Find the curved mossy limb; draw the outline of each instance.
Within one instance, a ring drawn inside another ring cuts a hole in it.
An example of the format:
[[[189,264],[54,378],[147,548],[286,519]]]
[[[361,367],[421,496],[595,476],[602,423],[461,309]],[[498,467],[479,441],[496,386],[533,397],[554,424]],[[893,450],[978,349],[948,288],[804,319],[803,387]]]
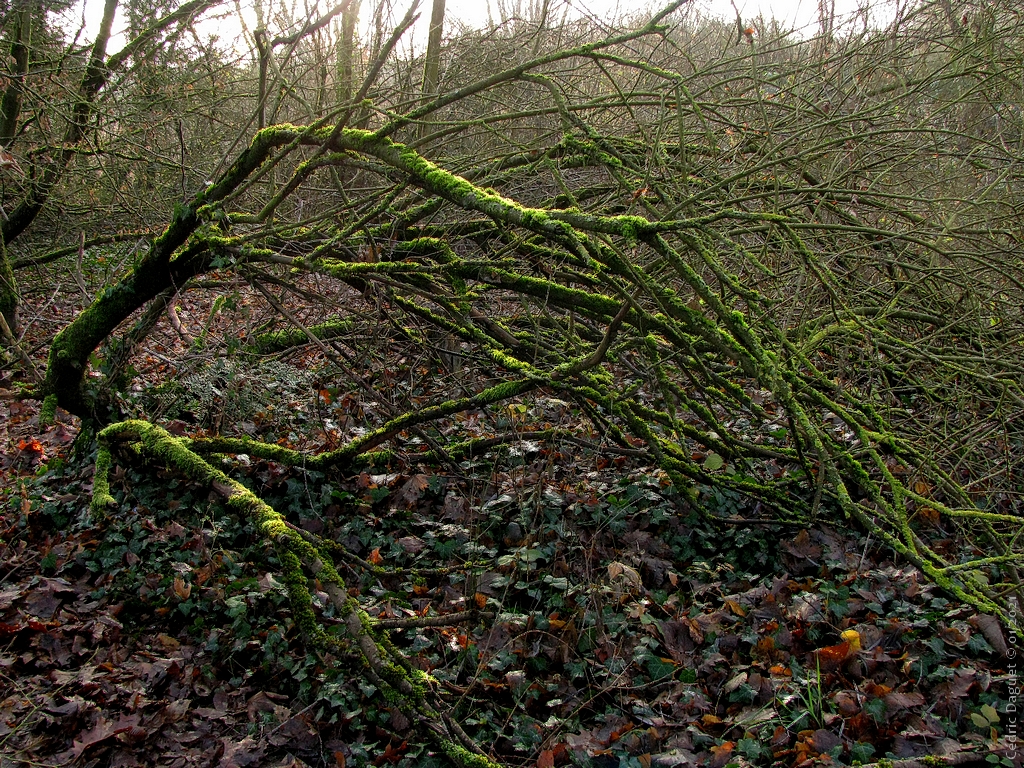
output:
[[[458,743],[466,735],[449,723],[427,699],[429,692],[426,677],[401,656],[386,634],[348,593],[344,582],[326,551],[287,523],[283,516],[240,483],[214,467],[189,448],[187,442],[148,422],[135,420],[116,423],[105,428],[97,436],[99,447],[93,505],[104,510],[112,501],[108,478],[114,446],[127,443],[143,458],[159,461],[183,473],[191,480],[218,492],[232,511],[253,523],[258,532],[276,545],[292,611],[307,643],[321,649],[333,648],[338,639],[328,636],[317,619],[309,586],[310,577],[315,577],[327,592],[362,659],[367,674],[379,682],[388,704],[399,707],[459,768],[499,768],[478,748],[474,750]]]
[[[55,337],[51,345],[42,392],[45,396],[56,396],[59,405],[70,412],[83,417],[106,416],[94,413],[94,402],[83,386],[90,355],[114,329],[138,308],[174,285],[180,285],[203,270],[206,265],[203,249],[197,249],[172,262],[152,256],[145,257],[127,276],[114,286],[109,287]]]
[[[541,386],[543,382],[531,378],[499,383],[473,396],[446,401],[395,417],[376,429],[369,431],[341,448],[310,456],[284,447],[260,442],[247,437],[229,438],[205,438],[192,440],[182,439],[180,443],[196,454],[222,453],[246,454],[310,470],[323,470],[329,468],[347,468],[357,463],[365,463],[360,457],[369,456],[370,450],[407,429],[458,413],[504,401]]]

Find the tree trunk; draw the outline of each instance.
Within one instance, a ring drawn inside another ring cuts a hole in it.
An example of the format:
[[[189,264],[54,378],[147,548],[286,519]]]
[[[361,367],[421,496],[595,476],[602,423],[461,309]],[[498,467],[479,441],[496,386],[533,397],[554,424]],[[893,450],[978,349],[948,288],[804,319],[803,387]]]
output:
[[[25,231],[43,208],[53,187],[63,175],[63,171],[74,155],[72,147],[84,137],[95,97],[104,84],[107,76],[105,57],[118,0],[106,0],[103,17],[79,91],[78,100],[74,107],[72,118],[65,134],[62,150],[46,166],[39,180],[32,184],[26,197],[12,212],[3,226],[3,240],[8,244]]]
[[[344,104],[351,100],[353,93],[353,82],[354,76],[353,63],[355,47],[355,30],[359,12],[361,0],[353,0],[342,15],[341,36],[337,48],[337,98],[339,104]]]
[[[0,103],[0,146],[9,147],[16,135],[22,95],[24,91],[24,82],[29,66],[32,18],[30,10],[26,8],[17,14],[11,45],[10,54],[14,62],[14,70],[8,86]]]
[[[0,312],[11,332],[12,338],[16,339],[19,333],[19,309],[20,301],[13,271],[3,239],[0,237]],[[8,339],[2,337],[0,344],[6,346]]]
[[[445,0],[433,0],[427,50],[425,58],[422,87],[422,94],[424,102],[437,93],[440,76],[440,57],[445,11]],[[427,126],[425,124],[420,128],[421,135],[426,133]]]
[[[24,82],[29,66],[32,17],[30,9],[26,8],[17,13],[11,42],[10,54],[14,62],[14,71],[0,103],[0,147],[5,148],[11,145],[17,132]],[[19,332],[19,296],[12,266],[8,257],[4,238],[0,236],[0,312],[15,340]],[[0,344],[6,344],[8,339],[4,338]]]

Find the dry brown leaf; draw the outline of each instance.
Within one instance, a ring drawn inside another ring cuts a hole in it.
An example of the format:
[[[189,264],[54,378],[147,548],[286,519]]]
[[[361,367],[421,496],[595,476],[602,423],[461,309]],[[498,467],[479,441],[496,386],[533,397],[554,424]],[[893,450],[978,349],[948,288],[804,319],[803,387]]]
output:
[[[101,713],[95,726],[88,731],[81,734],[81,739],[74,739],[72,751],[76,758],[82,755],[89,747],[107,740],[121,733],[126,732],[139,727],[140,716],[136,715],[126,716],[122,714],[116,722],[107,721]]]
[[[925,697],[920,693],[911,691],[907,692],[894,691],[884,696],[887,708],[891,711],[898,709],[908,709],[914,707],[923,706],[925,702]]]
[[[724,601],[725,606],[735,615],[739,617],[746,617],[746,610],[736,601],[728,599]]]
[[[940,627],[937,633],[942,641],[957,648],[962,648],[966,646],[970,640],[971,634],[966,625],[961,625],[955,624],[947,627]]]
[[[795,557],[810,560],[816,560],[821,557],[822,551],[821,547],[811,542],[809,533],[805,528],[797,534],[793,541],[784,543],[783,546],[784,550]]]
[[[157,640],[165,650],[173,651],[181,647],[181,642],[167,634],[161,633],[157,635]]]
[[[173,590],[176,596],[182,601],[187,600],[190,596],[192,588],[191,584],[186,582],[182,576],[179,574],[175,576],[173,583]]]
[[[1006,659],[1008,652],[1008,647],[1003,634],[1002,626],[998,619],[992,616],[983,614],[978,614],[968,619],[968,623],[978,631],[979,631],[992,648],[1002,657]]]
[[[709,764],[712,768],[722,768],[729,762],[736,744],[730,741],[725,741],[721,745],[711,747],[711,751],[712,757]]]

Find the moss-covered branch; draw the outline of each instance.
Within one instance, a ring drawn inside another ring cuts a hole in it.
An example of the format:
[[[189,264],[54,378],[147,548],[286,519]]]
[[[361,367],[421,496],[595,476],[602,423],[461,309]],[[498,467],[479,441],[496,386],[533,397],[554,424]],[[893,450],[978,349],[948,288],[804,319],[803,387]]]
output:
[[[95,471],[93,510],[103,514],[117,502],[111,497],[108,478],[114,453],[123,445],[130,446],[132,454],[146,461],[157,462],[220,494],[229,508],[241,518],[250,521],[265,539],[276,546],[293,613],[307,643],[318,650],[338,650],[340,639],[326,633],[318,619],[310,590],[310,580],[315,578],[328,595],[347,633],[347,641],[357,650],[363,672],[381,688],[385,705],[397,706],[419,727],[420,733],[459,768],[498,768],[467,736],[440,712],[428,676],[404,659],[387,635],[349,593],[329,554],[329,547],[321,546],[315,536],[303,536],[275,510],[240,483],[208,463],[179,439],[157,426],[139,420],[115,423],[98,433],[99,455]]]

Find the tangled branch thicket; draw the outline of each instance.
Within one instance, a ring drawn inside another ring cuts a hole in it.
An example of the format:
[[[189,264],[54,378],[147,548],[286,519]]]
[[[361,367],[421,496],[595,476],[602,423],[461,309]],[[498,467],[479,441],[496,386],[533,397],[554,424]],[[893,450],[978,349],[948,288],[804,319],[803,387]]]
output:
[[[199,279],[210,273],[238,278],[274,313],[276,326],[253,330],[237,353],[286,356],[304,345],[320,363],[319,376],[384,404],[360,436],[327,453],[308,455],[240,434],[176,441],[130,421],[102,432],[105,446],[171,440],[155,454],[208,481],[201,456],[246,454],[300,467],[344,469],[396,458],[449,463],[488,450],[501,440],[469,437],[461,429],[465,414],[545,393],[577,405],[581,431],[642,454],[697,506],[710,488],[733,491],[768,518],[799,522],[829,516],[853,519],[962,600],[1008,622],[1010,600],[1020,598],[1024,350],[1021,244],[1024,76],[1021,13],[1010,3],[996,1],[952,23],[932,7],[901,11],[885,30],[869,27],[804,42],[767,27],[751,41],[724,24],[671,24],[678,2],[635,31],[603,35],[587,22],[551,30],[524,23],[482,38],[469,33],[453,41],[440,95],[424,104],[401,87],[408,63],[372,70],[367,100],[260,131],[230,167],[177,213],[128,272],[54,340],[43,396],[81,414],[112,406],[118,398],[86,382],[87,359],[116,327],[126,328],[106,349],[107,361],[131,358],[176,292],[212,290]],[[412,349],[425,350],[448,368],[453,393],[414,403],[361,375],[368,359],[383,367]],[[304,538],[275,518],[272,538],[306,554],[290,559],[292,597],[316,627],[303,584],[333,558],[328,544]],[[942,549],[923,530],[938,524],[956,529],[969,546]],[[446,744],[468,761],[479,759],[450,727],[434,724]],[[383,679],[389,667],[367,645],[365,659]],[[97,501],[106,501],[103,478],[111,459],[102,451]]]

